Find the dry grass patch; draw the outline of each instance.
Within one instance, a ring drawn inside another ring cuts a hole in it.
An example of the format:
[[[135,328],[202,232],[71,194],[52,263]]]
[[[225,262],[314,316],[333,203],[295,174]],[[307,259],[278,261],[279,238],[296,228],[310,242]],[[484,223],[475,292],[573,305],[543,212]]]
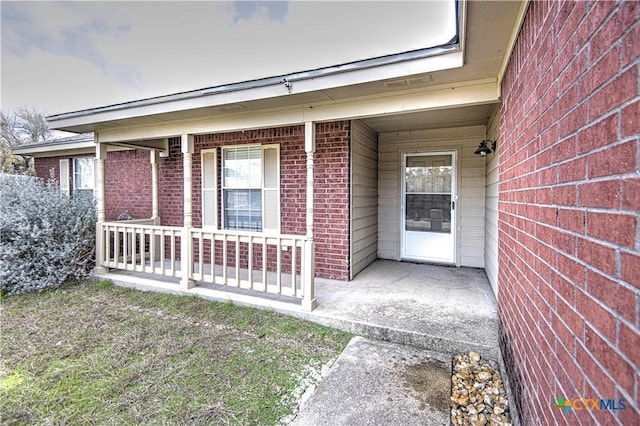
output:
[[[335,358],[342,350],[350,338],[348,334],[276,313],[217,303],[195,298],[149,293],[116,287],[107,282],[84,282],[43,293],[3,298],[0,310],[2,316],[0,380],[0,414],[3,424],[273,424],[292,411],[292,393],[300,380],[300,373],[310,365],[319,366]]]

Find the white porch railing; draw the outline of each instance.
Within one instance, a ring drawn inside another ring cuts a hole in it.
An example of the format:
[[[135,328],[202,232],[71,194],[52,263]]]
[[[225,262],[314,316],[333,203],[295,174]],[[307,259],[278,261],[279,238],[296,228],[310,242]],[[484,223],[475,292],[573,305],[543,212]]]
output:
[[[116,269],[134,271],[176,277],[181,277],[179,259],[176,255],[179,251],[180,244],[181,228],[164,226],[156,226],[153,219],[144,219],[119,222],[106,222],[102,224],[103,257],[100,261],[100,266]]]
[[[293,297],[301,299],[304,308],[310,310],[315,306],[314,289],[313,241],[305,236],[285,235],[268,236],[248,232],[189,228],[189,238],[190,256],[182,256],[180,243],[186,228],[154,225],[153,219],[117,222],[105,222],[101,224],[102,254],[99,265],[106,268],[141,272],[182,278],[184,273],[191,280]],[[187,263],[180,260],[188,258],[193,261]]]

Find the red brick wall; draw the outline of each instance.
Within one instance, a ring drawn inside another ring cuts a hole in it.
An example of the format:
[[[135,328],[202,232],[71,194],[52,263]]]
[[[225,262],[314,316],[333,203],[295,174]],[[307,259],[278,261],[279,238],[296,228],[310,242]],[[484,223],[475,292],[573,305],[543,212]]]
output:
[[[524,424],[640,424],[640,239],[638,215],[640,208],[640,179],[638,58],[640,51],[640,3],[632,2],[532,2],[502,83],[503,102],[500,135],[499,246],[500,265],[498,297],[503,356],[513,385],[514,400]],[[571,410],[565,414],[553,407],[558,397],[625,400],[625,410]]]
[[[168,226],[183,226],[183,161],[181,151],[181,142],[180,138],[171,138],[169,141],[169,156],[166,158],[161,158],[158,169],[159,203],[159,213],[161,221],[161,225]],[[197,210],[194,204],[193,211]],[[194,190],[194,196],[198,192]]]
[[[316,183],[314,204],[315,212],[314,235],[316,243],[316,276],[333,279],[348,280],[349,272],[349,143],[350,123],[346,121],[316,124],[316,148],[314,178]],[[304,126],[292,126],[287,127],[195,136],[193,160],[193,223],[195,227],[201,226],[201,149],[243,144],[280,144],[281,190],[281,232],[287,234],[306,235],[306,154],[304,150]],[[183,220],[182,204],[183,200],[182,155],[180,151],[180,138],[170,140],[170,158],[161,159],[159,170],[160,178],[160,214],[163,225],[182,226]],[[222,217],[219,210],[218,217]]]
[[[349,206],[350,122],[346,121],[316,124],[316,152],[314,166],[315,197],[314,202],[314,235],[316,243],[316,275],[322,277],[341,280],[349,280]]]
[[[59,183],[60,171],[59,160],[65,157],[47,157],[45,158],[35,158],[34,160],[35,172],[36,176],[46,182],[51,178],[55,179],[57,183]]]
[[[130,215],[137,219],[151,217],[151,168],[149,152],[145,150],[108,152],[105,168],[105,181],[106,215],[107,220],[115,220],[121,213],[128,211]],[[35,158],[36,176],[46,181],[52,176],[50,170],[53,170],[54,177],[59,183],[59,160],[69,158],[69,183],[73,192],[73,158],[87,157],[88,155],[69,157],[57,157]]]
[[[107,220],[115,220],[126,211],[135,219],[150,218],[152,214],[152,182],[150,156],[149,150],[128,150],[124,151],[109,152],[105,164],[105,203]]]

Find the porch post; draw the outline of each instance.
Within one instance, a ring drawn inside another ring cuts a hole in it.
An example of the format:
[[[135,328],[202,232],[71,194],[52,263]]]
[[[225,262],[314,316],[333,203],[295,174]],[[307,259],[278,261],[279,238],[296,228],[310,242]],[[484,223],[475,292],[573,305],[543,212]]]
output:
[[[302,308],[307,311],[311,311],[316,308],[317,304],[315,296],[314,282],[315,272],[315,248],[313,231],[314,227],[314,155],[316,147],[315,140],[315,122],[305,122],[305,144],[307,177],[306,194],[306,234],[307,238],[305,242],[304,276],[302,278],[303,291]]]
[[[156,150],[150,150],[150,159],[152,170],[152,218],[154,221],[154,225],[160,225],[159,219],[158,194],[158,174],[159,152]]]
[[[181,281],[180,286],[184,289],[189,289],[194,287],[195,283],[192,277],[193,262],[192,243],[190,233],[192,226],[192,157],[194,148],[193,135],[183,134],[181,137],[181,149],[183,156],[183,177],[184,185],[183,189],[184,199],[183,205],[184,219],[183,228],[181,236],[181,250],[180,254],[181,262]]]
[[[95,251],[96,257],[94,273],[99,274],[107,273],[108,269],[102,266],[102,262],[104,258],[104,241],[102,231],[102,225],[106,220],[105,187],[105,162],[107,154],[107,145],[98,142],[97,132],[94,137],[94,141],[96,144],[96,205],[97,214],[96,231],[96,244]]]

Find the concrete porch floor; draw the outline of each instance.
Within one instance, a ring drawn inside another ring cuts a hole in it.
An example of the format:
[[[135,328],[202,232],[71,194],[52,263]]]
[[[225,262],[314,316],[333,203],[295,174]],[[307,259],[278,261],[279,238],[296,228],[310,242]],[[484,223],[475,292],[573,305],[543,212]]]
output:
[[[284,314],[295,316],[370,338],[418,347],[445,354],[464,353],[472,350],[481,353],[483,357],[497,360],[498,348],[497,304],[484,270],[480,269],[417,264],[383,260],[377,260],[349,282],[316,279],[315,289],[318,306],[313,312],[302,311],[299,301],[281,297],[258,294],[248,291],[212,285],[201,285],[189,290],[179,289],[178,280],[133,272],[115,271],[99,276],[113,280],[116,284],[143,290],[195,295],[212,300],[230,300],[237,304],[274,310]]]
[[[484,270],[480,269],[417,264],[383,260],[377,260],[349,282],[332,282],[322,281],[316,284],[317,309],[310,314],[316,318],[304,314],[307,319],[375,339],[410,345],[442,353],[463,353],[473,350],[480,353],[485,357],[497,360],[498,342],[497,304]]]

